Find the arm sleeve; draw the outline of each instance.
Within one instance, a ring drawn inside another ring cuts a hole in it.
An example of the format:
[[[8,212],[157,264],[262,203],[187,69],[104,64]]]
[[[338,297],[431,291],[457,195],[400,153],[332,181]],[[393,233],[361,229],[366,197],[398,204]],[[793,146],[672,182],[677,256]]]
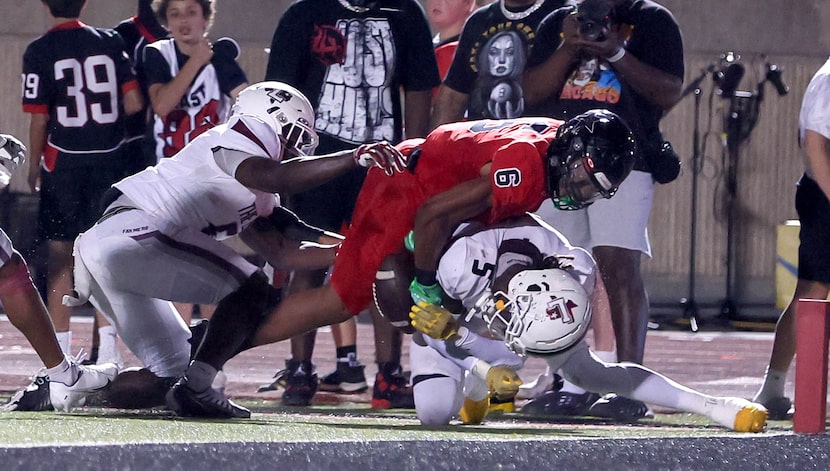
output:
[[[144,75],[143,79],[146,87],[149,87],[154,84],[159,83],[164,84],[170,82],[173,78],[170,72],[170,66],[162,55],[160,51],[154,47],[144,47],[143,52],[142,71]]]
[[[249,158],[263,158],[265,157],[255,156],[241,150],[229,149],[223,147],[213,148],[213,154],[216,164],[226,173],[231,176],[234,176],[237,168],[241,163]]]
[[[502,340],[490,339],[474,333],[463,326],[459,331],[459,338],[453,341],[441,341],[427,336],[423,336],[429,346],[446,358],[452,361],[465,370],[470,370],[479,358],[493,366],[504,366],[514,369],[520,369],[524,361],[517,355],[508,349]]]

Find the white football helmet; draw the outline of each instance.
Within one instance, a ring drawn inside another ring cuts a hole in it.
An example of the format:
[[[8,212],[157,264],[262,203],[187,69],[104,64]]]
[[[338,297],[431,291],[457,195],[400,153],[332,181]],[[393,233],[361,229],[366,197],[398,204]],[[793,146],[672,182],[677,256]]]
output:
[[[10,182],[12,175],[15,171],[25,160],[27,150],[24,144],[13,136],[6,134],[0,134],[0,190],[6,187]]]
[[[310,102],[299,90],[285,83],[273,81],[267,81],[254,84],[247,87],[240,92],[232,108],[232,115],[250,115],[256,117],[270,125],[281,140],[286,149],[297,155],[311,155],[318,144],[319,138],[314,128],[315,112]]]
[[[506,293],[500,291],[491,296],[490,306],[481,308],[480,311],[491,333],[498,338],[503,338],[507,346],[522,357],[529,354],[546,355],[564,351],[574,345],[583,338],[590,325],[592,313],[588,294],[576,279],[565,270],[556,268],[550,269],[521,271],[510,279]]]

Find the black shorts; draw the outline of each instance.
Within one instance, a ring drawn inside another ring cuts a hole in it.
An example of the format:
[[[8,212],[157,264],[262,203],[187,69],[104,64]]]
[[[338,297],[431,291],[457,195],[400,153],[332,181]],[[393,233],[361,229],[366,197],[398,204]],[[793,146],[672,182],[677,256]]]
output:
[[[41,181],[40,202],[38,214],[38,235],[42,240],[73,241],[77,235],[92,226],[102,214],[101,197],[110,186],[124,176],[124,169],[116,167],[78,167],[56,170],[52,172],[41,171]]]
[[[796,208],[800,222],[798,261],[798,278],[804,280],[830,283],[830,203],[816,182],[804,174],[798,183],[796,194]]]
[[[305,222],[322,229],[337,232],[341,232],[351,219],[357,197],[366,175],[367,169],[360,167],[356,167],[347,173],[325,184],[308,191],[293,195],[289,198],[288,207],[292,210]]]

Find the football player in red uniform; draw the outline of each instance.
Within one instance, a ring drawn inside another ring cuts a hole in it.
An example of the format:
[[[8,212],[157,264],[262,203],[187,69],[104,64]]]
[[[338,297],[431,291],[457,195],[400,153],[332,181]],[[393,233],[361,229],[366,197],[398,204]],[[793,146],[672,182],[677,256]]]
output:
[[[200,375],[199,381],[210,380],[231,356],[219,354],[219,349],[232,354],[242,348],[275,342],[320,326],[341,322],[369,306],[376,272],[385,256],[401,251],[408,232],[413,231],[415,243],[415,278],[410,287],[413,300],[439,304],[441,289],[434,278],[440,252],[457,223],[471,219],[491,223],[537,209],[544,199],[551,197],[559,209],[578,209],[600,198],[610,198],[633,167],[634,141],[627,126],[616,114],[593,109],[565,123],[547,118],[523,118],[502,121],[486,120],[450,124],[439,127],[423,139],[407,140],[395,147],[408,158],[408,170],[388,178],[376,171],[370,171],[359,196],[351,225],[336,259],[329,285],[291,295],[266,316],[251,339],[232,348],[203,341],[186,376]]]

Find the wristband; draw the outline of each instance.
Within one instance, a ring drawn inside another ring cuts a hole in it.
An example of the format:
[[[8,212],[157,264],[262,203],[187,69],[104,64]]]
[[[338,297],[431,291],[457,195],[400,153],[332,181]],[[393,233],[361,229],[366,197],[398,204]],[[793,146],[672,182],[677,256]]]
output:
[[[610,63],[615,63],[622,59],[625,55],[626,54],[626,50],[624,47],[620,47],[612,56],[606,58],[606,61]]]
[[[415,245],[414,230],[412,230],[405,236],[404,241],[405,248],[410,252],[414,253],[415,249]]]
[[[424,302],[441,306],[442,295],[443,291],[437,283],[432,285],[425,286],[420,283],[414,278],[409,287],[410,294],[413,301],[416,304],[420,302]]]

